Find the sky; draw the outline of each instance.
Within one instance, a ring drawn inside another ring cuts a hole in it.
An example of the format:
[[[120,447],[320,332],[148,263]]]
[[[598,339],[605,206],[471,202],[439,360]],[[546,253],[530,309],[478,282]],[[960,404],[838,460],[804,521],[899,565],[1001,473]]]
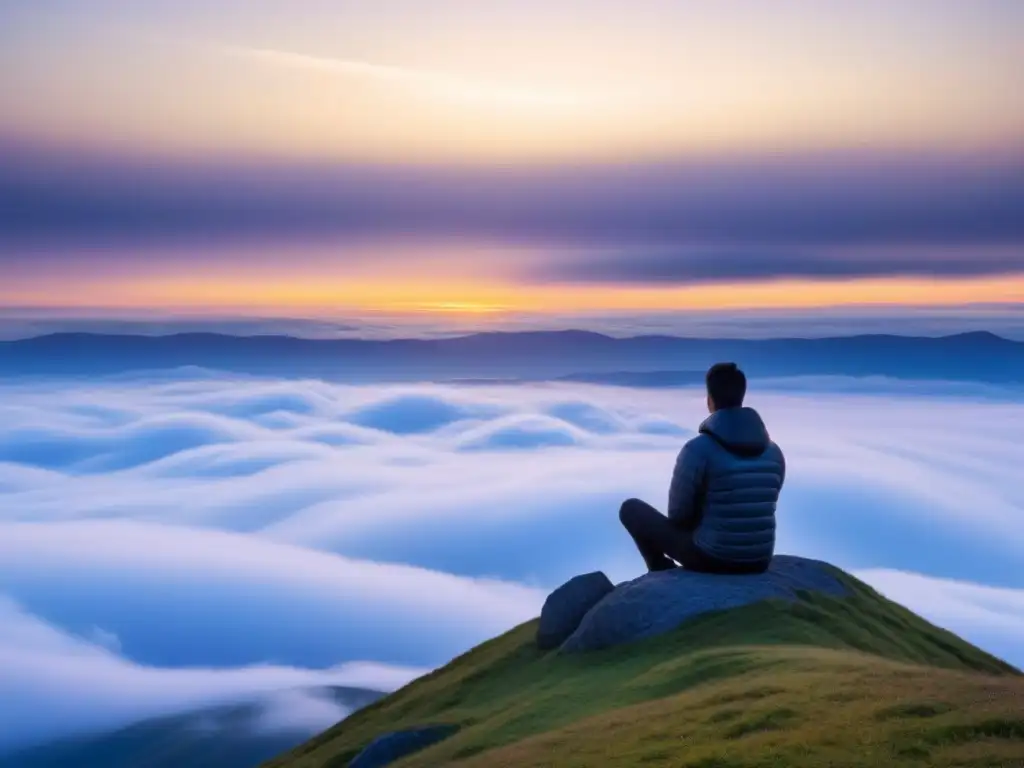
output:
[[[1024,104],[1015,74],[1024,69],[1024,8],[1013,0],[916,0],[885,2],[590,0],[498,2],[384,0],[370,4],[278,0],[128,3],[123,0],[71,0],[47,4],[0,2],[0,306],[22,309],[191,312],[326,318],[353,311],[439,316],[580,313],[923,307],[1020,304],[1024,299]]]
[[[576,574],[602,569],[615,583],[641,575],[645,566],[616,519],[620,501],[636,495],[664,509],[675,454],[707,413],[702,390],[647,390],[579,385],[455,386],[434,384],[353,386],[314,381],[247,378],[194,370],[90,380],[6,380],[0,388],[0,682],[0,752],[26,743],[120,726],[141,718],[258,697],[294,711],[297,732],[314,733],[334,715],[320,707],[294,709],[293,687],[335,683],[391,690],[538,613],[547,593]],[[926,389],[912,381],[837,379],[758,381],[749,398],[787,455],[788,474],[778,510],[778,552],[826,560],[848,570],[898,602],[1018,666],[1024,665],[1024,493],[1019,482],[1024,397],[978,385]]]

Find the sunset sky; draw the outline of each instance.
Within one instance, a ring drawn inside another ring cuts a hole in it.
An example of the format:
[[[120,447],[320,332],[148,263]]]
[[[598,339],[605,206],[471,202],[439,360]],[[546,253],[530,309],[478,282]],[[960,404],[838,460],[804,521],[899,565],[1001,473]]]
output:
[[[474,1],[180,0],[72,0],[44,4],[0,1],[0,306],[215,311],[319,315],[354,309],[466,313],[678,310],[1024,303],[1024,45],[1024,5],[1014,0],[868,2],[621,0]]]

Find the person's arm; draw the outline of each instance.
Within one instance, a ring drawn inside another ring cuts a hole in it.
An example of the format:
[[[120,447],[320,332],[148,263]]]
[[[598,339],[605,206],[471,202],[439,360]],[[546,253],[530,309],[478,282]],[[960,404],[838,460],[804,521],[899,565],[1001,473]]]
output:
[[[675,525],[687,529],[694,529],[699,522],[700,509],[698,497],[703,486],[706,458],[697,441],[692,440],[684,445],[677,458],[669,490],[668,517]]]

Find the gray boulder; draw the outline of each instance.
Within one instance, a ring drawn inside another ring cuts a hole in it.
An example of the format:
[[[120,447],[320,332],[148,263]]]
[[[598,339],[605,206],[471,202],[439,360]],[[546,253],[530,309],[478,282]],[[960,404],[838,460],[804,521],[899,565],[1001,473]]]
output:
[[[576,629],[561,646],[561,652],[575,652],[600,649],[635,641],[673,630],[689,619],[705,613],[738,607],[768,599],[794,600],[798,590],[819,592],[837,596],[845,595],[847,590],[825,563],[792,556],[779,555],[774,558],[768,572],[755,575],[710,575],[679,569],[648,574],[618,586],[589,610]]]
[[[455,725],[438,725],[382,734],[376,738],[348,764],[348,768],[382,768],[407,756],[445,740],[460,729]]]
[[[594,572],[575,577],[551,593],[546,600],[542,609],[536,640],[538,647],[543,650],[558,648],[577,629],[587,612],[613,590],[614,586],[603,572]]]

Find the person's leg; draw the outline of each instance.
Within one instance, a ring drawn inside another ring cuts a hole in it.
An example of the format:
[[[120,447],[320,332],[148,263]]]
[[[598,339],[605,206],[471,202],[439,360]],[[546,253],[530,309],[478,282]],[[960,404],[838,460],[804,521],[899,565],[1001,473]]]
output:
[[[704,573],[719,573],[723,572],[719,564],[700,550],[691,538],[684,542],[679,553],[679,561],[686,570]]]
[[[693,541],[691,537],[681,541],[681,546],[679,551],[673,555],[682,565],[687,570],[711,574],[730,575],[756,574],[764,572],[768,568],[768,563],[741,563],[721,561],[703,552]]]
[[[678,540],[684,533],[674,526],[669,519],[650,505],[638,499],[629,499],[621,505],[619,515],[622,524],[633,539],[649,570],[654,571],[666,570],[676,566],[668,555],[678,556],[681,548]]]

